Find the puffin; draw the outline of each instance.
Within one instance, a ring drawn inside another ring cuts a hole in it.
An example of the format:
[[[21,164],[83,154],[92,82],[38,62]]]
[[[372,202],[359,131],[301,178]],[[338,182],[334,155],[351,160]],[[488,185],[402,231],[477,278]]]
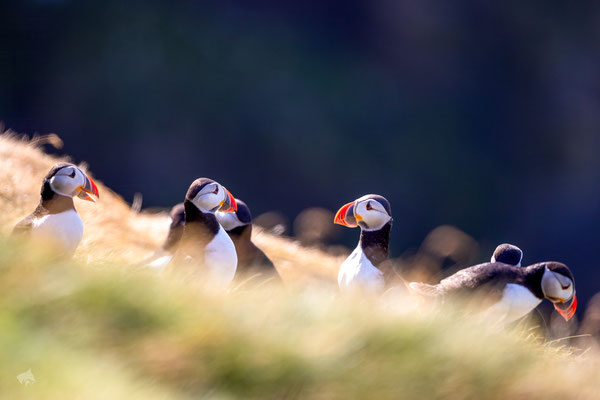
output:
[[[189,187],[184,202],[185,221],[179,245],[173,260],[177,268],[187,266],[193,271],[204,275],[213,284],[218,287],[227,287],[233,279],[237,268],[237,255],[235,247],[230,237],[219,223],[215,215],[216,211],[234,212],[238,209],[234,196],[223,186],[210,178],[198,178]]]
[[[36,240],[43,240],[52,244],[58,254],[67,257],[72,257],[83,237],[83,223],[74,206],[73,197],[77,196],[83,200],[95,202],[94,196],[99,199],[98,188],[92,179],[78,167],[73,164],[65,162],[54,164],[43,180],[40,201],[35,211],[16,224],[12,232],[12,237],[30,238]]]
[[[342,292],[356,291],[356,290],[373,293],[382,292],[385,287],[383,272],[377,267],[388,258],[389,239],[392,225],[392,216],[390,203],[385,197],[375,194],[370,194],[362,197],[341,207],[334,216],[334,223],[348,227],[360,227],[361,231],[360,238],[357,246],[347,259],[341,265],[338,275],[338,284]]]
[[[497,246],[491,258],[491,263],[497,262],[520,267],[522,262],[523,254],[522,250],[518,247],[514,245],[505,243]]]
[[[538,263],[524,267],[499,263],[484,263],[461,270],[435,285],[415,282],[410,282],[409,287],[419,294],[430,297],[444,298],[452,296],[473,296],[482,295],[488,297],[492,301],[485,313],[505,323],[510,323],[526,315],[534,309],[545,299],[550,300],[559,314],[567,321],[574,316],[577,306],[574,277],[570,270],[565,264],[551,261]]]
[[[251,239],[252,231],[252,217],[249,208],[245,202],[236,198],[237,211],[228,213],[220,211],[216,213],[217,220],[227,232],[234,243],[238,257],[237,274],[263,273],[269,276],[279,276],[272,261],[268,258],[264,252],[253,243]]]
[[[179,203],[172,207],[169,213],[171,220],[167,237],[161,247],[148,259],[140,264],[150,268],[162,270],[168,265],[175,254],[184,231],[185,219],[185,214],[184,203]]]

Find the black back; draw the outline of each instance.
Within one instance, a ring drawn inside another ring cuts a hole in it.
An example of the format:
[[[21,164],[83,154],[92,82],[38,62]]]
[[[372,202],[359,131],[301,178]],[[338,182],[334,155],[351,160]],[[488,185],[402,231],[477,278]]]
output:
[[[508,283],[519,284],[525,286],[538,298],[543,299],[544,297],[541,287],[541,282],[544,271],[547,266],[549,269],[556,268],[567,267],[562,264],[554,262],[545,262],[534,264],[524,268],[501,263],[485,263],[464,269],[441,281],[436,287],[445,295],[468,295],[480,292],[487,295],[500,295]]]
[[[169,229],[168,235],[161,249],[174,252],[177,248],[183,234],[185,223],[185,210],[184,203],[177,203],[171,210],[169,214],[171,218],[171,223]]]
[[[235,246],[238,257],[238,267],[236,275],[245,274],[255,272],[266,272],[275,273],[277,272],[272,262],[261,249],[256,246],[252,241],[252,218],[250,210],[246,203],[236,198],[237,209],[236,213],[237,217],[244,225],[235,228],[227,231]]]
[[[501,244],[494,251],[493,255],[497,263],[498,262],[503,263],[511,265],[516,265],[520,263],[522,259],[523,254],[520,248],[516,246],[509,244]]]
[[[252,225],[248,224],[233,229],[228,232],[235,246],[238,257],[238,269],[236,274],[239,273],[243,274],[256,269],[267,272],[276,272],[274,265],[264,252],[251,241],[252,229]]]

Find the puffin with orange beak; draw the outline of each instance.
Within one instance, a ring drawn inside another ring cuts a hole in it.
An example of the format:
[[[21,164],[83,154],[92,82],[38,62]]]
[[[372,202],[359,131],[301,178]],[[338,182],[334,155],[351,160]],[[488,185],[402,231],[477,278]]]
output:
[[[334,223],[348,227],[360,227],[361,231],[358,246],[342,264],[338,274],[338,283],[341,291],[354,291],[381,292],[386,287],[382,271],[377,267],[388,258],[389,239],[391,230],[392,220],[390,202],[381,195],[370,194],[362,197],[341,207],[334,217]]]
[[[217,211],[228,213],[237,211],[237,205],[234,197],[227,189],[217,182],[208,178],[198,178],[189,186],[184,202],[185,223],[174,261],[176,265],[191,265],[193,270],[207,277],[211,282],[218,286],[226,286],[233,280],[237,267],[238,260],[235,247],[230,237],[219,223],[215,215]]]
[[[94,202],[94,197],[99,198],[99,191],[94,181],[78,167],[70,163],[61,162],[54,165],[44,178],[41,190],[41,197],[40,202],[34,212],[18,223],[13,230],[13,236],[25,236],[37,240],[42,240],[54,246],[59,254],[69,257],[73,255],[83,236],[83,223],[74,206],[73,197],[77,196],[81,199]]]
[[[550,300],[559,314],[567,321],[571,319],[575,313],[577,306],[574,278],[569,268],[564,264],[557,262],[543,262],[524,267],[495,262],[497,263],[485,263],[464,269],[445,279],[436,285],[413,282],[409,284],[410,288],[423,296],[443,298],[450,296],[471,296],[480,295],[494,301],[486,311],[489,315],[493,316],[503,323],[510,323],[524,316],[533,310],[545,299]]]

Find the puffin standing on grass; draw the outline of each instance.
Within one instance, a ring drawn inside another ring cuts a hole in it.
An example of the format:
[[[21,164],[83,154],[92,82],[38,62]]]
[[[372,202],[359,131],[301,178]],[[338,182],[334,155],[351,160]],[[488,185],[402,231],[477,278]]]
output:
[[[73,197],[77,196],[81,199],[94,202],[94,196],[99,198],[99,191],[94,181],[90,178],[78,167],[70,163],[61,162],[54,165],[44,178],[41,190],[41,200],[35,211],[17,224],[13,230],[13,236],[26,236],[36,240],[42,240],[52,244],[56,248],[57,252],[67,257],[71,257],[78,246],[83,236],[83,223],[74,206]]]
[[[242,274],[263,273],[272,276],[279,276],[271,260],[266,256],[264,252],[253,243],[251,239],[252,231],[252,217],[249,209],[245,202],[239,199],[235,199],[238,211],[227,213],[219,211],[216,215],[218,221],[228,233],[235,246],[238,258],[237,274],[244,273]]]
[[[235,247],[231,239],[217,220],[215,215],[216,211],[233,212],[237,210],[235,199],[227,189],[217,182],[208,178],[199,178],[194,181],[188,189],[184,203],[185,221],[180,243],[174,260],[177,267],[186,265],[192,267],[196,271],[206,275],[210,282],[218,286],[227,286],[234,278],[238,262]]]
[[[573,317],[577,307],[574,278],[569,268],[564,264],[557,262],[543,262],[524,267],[515,266],[501,263],[486,263],[464,269],[445,279],[436,285],[413,282],[408,285],[418,293],[425,296],[443,298],[451,296],[467,296],[482,295],[494,301],[485,313],[505,323],[509,323],[518,319],[529,313],[545,299],[550,300],[559,314],[567,321]]]
[[[520,267],[522,262],[523,254],[522,250],[518,247],[514,245],[505,243],[497,246],[491,258],[491,263],[497,262]]]
[[[380,195],[370,194],[362,197],[341,207],[334,217],[334,223],[349,227],[360,227],[361,231],[358,246],[342,264],[338,274],[338,283],[341,290],[346,291],[362,290],[370,292],[381,292],[386,287],[382,271],[377,267],[388,258],[389,239],[392,222],[391,207],[387,199]]]

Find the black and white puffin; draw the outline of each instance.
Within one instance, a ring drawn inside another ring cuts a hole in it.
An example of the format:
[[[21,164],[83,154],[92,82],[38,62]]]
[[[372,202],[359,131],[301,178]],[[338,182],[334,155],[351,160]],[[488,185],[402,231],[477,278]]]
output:
[[[171,220],[167,237],[163,244],[150,258],[140,264],[151,268],[162,269],[168,265],[175,254],[184,231],[185,219],[185,214],[184,203],[179,203],[172,207],[169,213]]]
[[[54,165],[43,179],[40,202],[34,212],[18,223],[13,230],[13,236],[26,236],[36,240],[42,240],[52,244],[56,249],[58,253],[68,257],[72,256],[79,244],[83,236],[83,223],[74,206],[73,197],[77,196],[83,200],[94,201],[94,196],[99,198],[99,192],[95,183],[78,167],[70,163],[61,162]]]
[[[238,265],[237,269],[238,273],[247,274],[255,272],[264,273],[271,275],[277,275],[277,272],[271,260],[266,256],[264,252],[253,243],[251,239],[252,231],[252,218],[251,213],[246,203],[239,199],[235,199],[237,206],[237,211],[228,213],[219,211],[216,214],[217,219],[230,236],[235,246],[238,258]]]
[[[334,223],[349,227],[361,227],[361,233],[358,245],[346,260],[342,263],[338,275],[338,283],[341,291],[349,291],[359,289],[374,292],[381,292],[385,286],[384,276],[378,266],[388,258],[388,250],[392,221],[391,206],[387,199],[380,195],[370,194],[346,204],[339,209],[334,218]]]
[[[523,254],[522,250],[518,247],[514,245],[505,243],[497,246],[491,258],[491,263],[497,262],[520,267],[522,262]]]
[[[500,263],[485,263],[464,269],[445,279],[436,285],[413,282],[408,285],[418,293],[427,296],[444,298],[448,296],[469,296],[482,295],[494,301],[486,312],[507,324],[526,315],[541,303],[544,298],[550,300],[560,315],[567,321],[574,315],[577,307],[574,278],[569,268],[564,264],[557,262],[542,262],[525,267],[521,267]]]
[[[194,181],[188,189],[184,203],[185,223],[179,246],[174,260],[176,265],[191,265],[196,271],[206,275],[213,284],[220,286],[226,286],[233,280],[237,266],[237,256],[234,244],[229,236],[217,220],[215,215],[216,211],[233,212],[237,210],[235,199],[227,189],[217,182],[208,178],[199,178]]]

